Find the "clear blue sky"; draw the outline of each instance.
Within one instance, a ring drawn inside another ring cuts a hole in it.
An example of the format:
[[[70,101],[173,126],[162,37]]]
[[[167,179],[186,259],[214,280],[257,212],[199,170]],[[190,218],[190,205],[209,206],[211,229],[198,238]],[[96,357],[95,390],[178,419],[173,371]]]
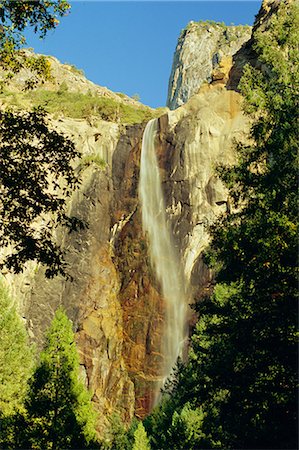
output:
[[[165,105],[169,78],[173,55],[180,32],[190,21],[209,20],[238,24],[252,24],[262,1],[211,1],[137,1],[133,2],[121,1],[72,1],[72,10],[68,17],[63,18],[59,26],[42,41],[30,33],[27,34],[28,46],[33,47],[36,52],[55,56],[62,62],[68,62],[83,70],[89,79],[116,92],[123,92],[131,96],[137,92],[143,103],[155,107]]]

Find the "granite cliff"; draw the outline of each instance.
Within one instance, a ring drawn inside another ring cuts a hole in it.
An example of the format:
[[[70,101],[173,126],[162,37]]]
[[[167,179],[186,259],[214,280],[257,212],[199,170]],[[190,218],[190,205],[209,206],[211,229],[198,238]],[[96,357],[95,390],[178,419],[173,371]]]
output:
[[[134,415],[144,417],[152,407],[156,388],[161,378],[164,357],[161,344],[165,320],[165,306],[160,286],[150,265],[147,237],[142,230],[141,208],[138,196],[141,144],[145,123],[130,124],[109,122],[94,116],[87,119],[76,119],[68,117],[53,118],[53,125],[72,137],[83,156],[76,166],[82,177],[81,187],[70,199],[69,210],[89,223],[89,228],[70,234],[58,229],[56,237],[66,252],[66,258],[71,280],[57,277],[49,281],[44,277],[44,269],[31,263],[21,275],[7,277],[19,305],[20,312],[26,321],[31,338],[41,346],[45,329],[49,324],[57,307],[62,304],[74,323],[81,362],[82,372],[93,395],[93,400],[99,413],[98,429],[104,429],[112,412],[116,412],[128,423]],[[175,60],[170,82],[171,90],[169,100],[171,107],[186,103],[177,109],[164,114],[159,118],[156,146],[168,219],[185,276],[190,302],[211,288],[212,274],[202,261],[202,254],[209,241],[207,227],[228,205],[226,190],[215,175],[215,165],[234,162],[234,140],[245,139],[250,125],[242,112],[242,99],[235,87],[245,61],[254,58],[250,44],[244,45],[250,37],[250,29],[246,28],[191,24],[179,41],[177,55],[193,54],[194,65],[191,71],[187,71],[188,62],[182,57],[179,67]],[[238,38],[217,46],[225,32]],[[198,73],[198,85],[193,83],[200,64],[208,70]],[[219,57],[215,66],[213,57],[218,51]],[[194,40],[202,46],[197,52]],[[175,79],[177,71],[184,75]],[[202,60],[203,55],[209,55],[208,60]],[[212,40],[205,37],[212,34]]]
[[[171,73],[169,81],[168,92],[167,106],[172,110],[186,103],[190,97],[198,92],[203,83],[210,83],[214,81],[221,80],[227,75],[227,67],[232,65],[232,58],[250,38],[251,34],[251,26],[227,26],[222,23],[218,23],[209,21],[202,22],[190,22],[186,28],[181,32],[174,55]]]

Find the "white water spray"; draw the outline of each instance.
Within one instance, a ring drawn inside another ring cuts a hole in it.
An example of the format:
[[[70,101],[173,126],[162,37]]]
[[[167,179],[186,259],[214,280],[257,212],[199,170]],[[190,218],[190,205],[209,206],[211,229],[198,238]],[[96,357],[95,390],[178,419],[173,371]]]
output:
[[[165,361],[162,386],[169,375],[170,375],[178,357],[182,357],[183,351],[185,346],[187,330],[186,325],[187,305],[183,274],[180,264],[179,257],[175,249],[170,228],[167,223],[166,216],[166,209],[162,190],[158,163],[155,151],[155,140],[157,132],[158,123],[157,119],[153,119],[147,125],[144,132],[142,144],[139,193],[142,207],[142,222],[144,231],[148,233],[149,247],[151,262],[158,280],[161,284],[162,292],[165,301],[166,313],[166,325],[164,333],[163,346],[163,350]]]

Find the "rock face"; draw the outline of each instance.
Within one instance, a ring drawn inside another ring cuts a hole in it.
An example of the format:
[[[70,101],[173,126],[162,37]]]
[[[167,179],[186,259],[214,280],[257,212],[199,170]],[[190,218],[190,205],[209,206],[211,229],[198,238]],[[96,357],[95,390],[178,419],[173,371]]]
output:
[[[82,368],[87,383],[93,394],[93,400],[99,413],[98,429],[103,431],[113,410],[128,422],[133,416],[144,417],[153,405],[163,366],[162,338],[165,325],[165,306],[160,289],[149,261],[147,236],[143,233],[138,195],[141,143],[144,125],[131,126],[121,130],[118,125],[99,121],[91,125],[82,120],[64,119],[56,124],[64,132],[71,134],[82,154],[78,167],[83,178],[80,190],[73,195],[69,205],[70,213],[88,221],[89,228],[69,235],[59,229],[56,237],[66,251],[66,258],[71,281],[57,277],[52,280],[45,279],[43,268],[32,265],[22,275],[15,277],[12,282],[16,296],[21,299],[20,309],[27,322],[31,338],[41,346],[44,333],[58,306],[63,305],[74,324]],[[218,83],[205,87],[184,106],[159,119],[159,134],[156,145],[169,219],[190,290],[190,299],[197,297],[210,286],[211,274],[202,261],[202,250],[206,247],[209,238],[206,228],[225,207],[218,204],[227,201],[225,190],[213,173],[216,163],[233,161],[232,140],[241,138],[246,128],[246,122],[240,108],[240,95]],[[91,156],[99,156],[103,161],[100,168]]]
[[[172,110],[186,103],[191,96],[197,93],[204,82],[208,82],[225,79],[228,65],[232,66],[232,57],[251,36],[251,27],[247,26],[226,26],[222,24],[211,22],[190,22],[188,26],[181,32],[175,52],[169,83],[168,92],[167,106]]]
[[[134,386],[128,375],[123,356],[123,314],[118,295],[120,287],[119,277],[112,259],[110,247],[110,209],[113,202],[113,192],[111,180],[111,167],[112,155],[119,138],[118,125],[99,122],[92,127],[84,121],[65,119],[59,123],[59,128],[72,135],[74,140],[84,153],[78,167],[81,171],[82,181],[80,190],[75,192],[69,203],[69,212],[87,222],[89,227],[76,233],[67,234],[64,230],[58,230],[56,237],[66,253],[67,271],[72,279],[66,280],[59,276],[49,280],[45,279],[43,268],[31,265],[22,275],[14,277],[12,284],[17,298],[21,298],[20,310],[27,323],[30,336],[40,346],[43,341],[44,330],[48,327],[56,309],[62,304],[74,324],[82,368],[88,387],[92,391],[94,404],[99,413],[98,420],[98,430],[103,430],[107,425],[109,417],[114,410],[127,422],[131,419],[134,413]],[[101,168],[95,163],[84,164],[85,158],[91,155],[100,156],[106,162],[106,168],[101,161]],[[102,139],[98,139],[99,133]]]
[[[113,158],[112,175],[115,201],[112,216],[114,260],[120,277],[121,285],[119,296],[123,312],[124,342],[123,353],[129,375],[134,384],[136,397],[135,412],[136,416],[143,418],[153,405],[156,389],[156,385],[160,378],[163,361],[163,357],[161,348],[164,323],[164,304],[152,270],[150,266],[148,254],[148,243],[142,229],[140,205],[138,195],[138,186],[140,166],[141,142],[144,127],[129,127],[125,136],[121,137]]]
[[[207,247],[209,240],[208,226],[213,223],[216,217],[227,209],[228,201],[227,192],[223,185],[215,175],[215,167],[220,164],[230,164],[234,162],[234,140],[243,140],[248,130],[248,121],[242,113],[241,104],[241,96],[234,91],[226,89],[224,84],[215,83],[203,87],[200,92],[192,97],[186,105],[168,114],[168,121],[160,119],[160,163],[163,175],[163,183],[168,213],[175,239],[181,255],[185,276],[190,289],[191,298],[200,296],[203,290],[207,289],[211,280],[211,274],[202,261],[202,252]]]

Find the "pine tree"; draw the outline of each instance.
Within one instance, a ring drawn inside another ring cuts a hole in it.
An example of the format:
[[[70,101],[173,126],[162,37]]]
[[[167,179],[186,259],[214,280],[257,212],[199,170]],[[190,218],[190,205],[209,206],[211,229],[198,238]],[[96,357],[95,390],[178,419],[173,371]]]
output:
[[[16,310],[14,302],[10,296],[7,289],[2,281],[0,281],[0,412],[2,416],[8,416],[21,409],[26,391],[27,386],[27,382],[32,372],[33,364],[33,350],[30,346],[28,337],[25,326]]]
[[[84,448],[88,448],[95,440],[95,415],[91,402],[91,397],[80,379],[79,370],[79,361],[71,322],[60,308],[56,313],[47,335],[45,348],[41,354],[40,362],[31,380],[29,394],[25,404],[27,412],[26,421],[26,445],[36,449],[46,450]],[[20,447],[25,444],[20,442]]]
[[[199,319],[194,335],[187,365],[180,370],[173,386],[172,399],[179,415],[187,403],[202,410],[201,434],[209,439],[204,441],[199,434],[196,439],[199,448],[282,449],[297,449],[297,335],[297,198],[299,71],[299,7],[295,2],[281,2],[276,13],[270,20],[268,28],[262,32],[256,31],[254,36],[260,69],[247,66],[241,84],[246,110],[253,118],[250,145],[238,145],[238,162],[233,168],[222,167],[218,172],[227,186],[233,206],[232,212],[224,215],[211,229],[212,239],[209,261],[218,263],[217,284],[213,295],[197,305]],[[166,419],[162,419],[162,430]]]
[[[134,434],[134,440],[133,449],[131,450],[150,450],[150,446],[146,431],[144,427],[142,422],[139,422],[138,426]]]

